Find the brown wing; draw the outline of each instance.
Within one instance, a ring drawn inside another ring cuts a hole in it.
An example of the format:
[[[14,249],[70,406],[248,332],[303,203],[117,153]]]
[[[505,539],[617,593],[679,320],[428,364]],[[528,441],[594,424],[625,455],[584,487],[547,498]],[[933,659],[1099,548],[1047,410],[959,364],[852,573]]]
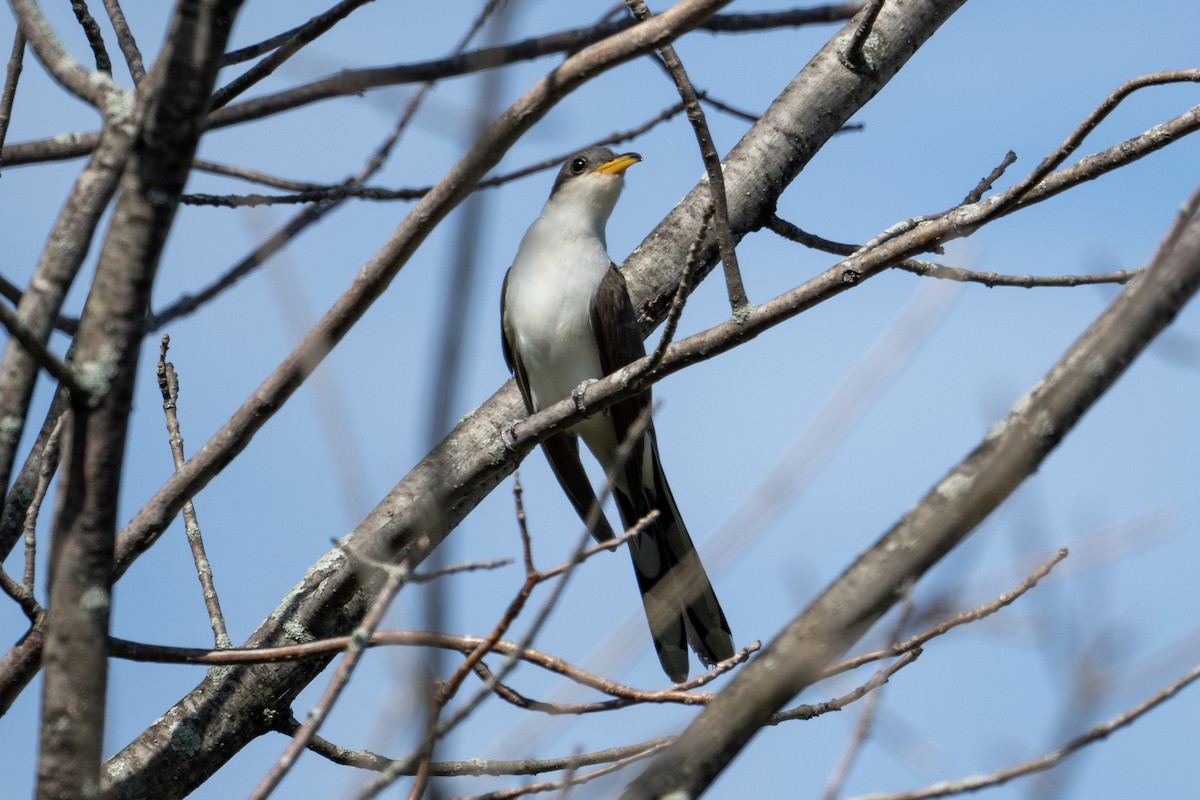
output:
[[[635,313],[623,274],[611,263],[610,268],[600,283],[591,313],[591,327],[597,342],[601,372],[607,375],[644,356],[645,350],[640,334]],[[629,430],[651,402],[651,392],[647,390],[634,397],[617,403],[604,412],[613,423],[618,443],[627,441]],[[643,441],[631,442],[631,451],[625,467],[629,487],[640,485],[644,442],[644,436]],[[647,431],[652,430],[648,423]]]
[[[614,497],[626,529],[654,508],[660,514],[629,546],[657,654],[664,671],[676,683],[688,675],[687,641],[708,665],[733,656],[733,646],[729,626],[683,522],[660,463],[653,426],[648,421],[645,434],[634,443],[625,465],[626,487],[614,487]],[[592,312],[592,328],[598,344],[602,373],[609,374],[646,354],[623,275],[613,265],[600,285]],[[619,441],[626,441],[631,426],[651,402],[650,390],[610,408],[609,413]]]
[[[590,532],[597,541],[604,541],[616,538],[612,528],[599,508],[599,502],[579,458],[577,436],[561,433],[550,437],[542,442],[543,450],[557,479],[582,521],[589,525]],[[527,374],[519,352],[513,347],[505,320],[507,288],[509,273],[506,272],[501,293],[502,348],[505,360],[516,381],[528,413],[534,412]],[[589,524],[589,515],[594,517]]]

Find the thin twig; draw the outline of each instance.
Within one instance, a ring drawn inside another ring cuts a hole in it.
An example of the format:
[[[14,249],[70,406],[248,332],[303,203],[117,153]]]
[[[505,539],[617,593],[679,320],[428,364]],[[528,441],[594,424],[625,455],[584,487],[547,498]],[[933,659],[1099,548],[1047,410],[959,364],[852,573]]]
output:
[[[193,502],[190,498],[182,507],[186,536],[192,553],[217,650],[233,647],[228,633],[215,585],[212,568],[204,547],[201,529]],[[169,443],[176,470],[180,469],[185,462],[183,439],[177,413],[179,390],[178,377],[172,363],[166,360],[170,339],[169,335],[164,334],[161,340],[157,374],[158,382],[162,398]]]
[[[538,793],[562,790],[573,786],[582,785],[596,779],[620,770],[633,763],[650,756],[665,748],[668,743],[664,743],[637,754],[632,755],[586,773],[576,774],[561,780],[536,782],[517,787],[489,792],[478,795],[456,797],[451,800],[512,800],[516,798]]]
[[[264,800],[277,787],[332,709],[334,704],[348,683],[366,648],[366,643],[381,622],[394,597],[407,582],[409,571],[406,565],[385,565],[386,579],[358,627],[350,637],[344,655],[320,700],[310,713],[307,720],[297,729],[284,752],[271,768],[250,796],[250,800]]]
[[[1053,570],[1055,566],[1068,556],[1068,549],[1062,548],[1017,586],[982,605],[939,623],[901,643],[853,657],[831,665],[820,675],[822,680],[856,668],[872,661],[893,657],[920,647],[932,639],[942,635],[959,626],[978,621],[1006,607],[1033,588]]]
[[[373,0],[343,0],[340,3],[289,32],[287,36],[271,54],[242,74],[213,93],[211,109],[220,108],[255,84],[272,74],[276,69],[302,48],[326,32],[357,9]],[[230,63],[228,54],[225,63]]]
[[[1141,703],[1102,723],[1093,727],[1085,733],[1070,740],[1060,748],[1032,760],[983,776],[975,775],[954,781],[945,781],[918,791],[866,795],[855,800],[924,800],[962,794],[1004,784],[1012,779],[1048,770],[1060,765],[1065,759],[1092,743],[1102,740],[1118,730],[1132,723],[1150,711],[1173,697],[1183,689],[1200,678],[1200,664],[1184,675]]]
[[[526,569],[526,578],[493,631],[469,656],[437,695],[428,727],[419,746],[406,758],[398,760],[397,764],[427,764],[431,756],[433,744],[457,726],[489,696],[519,662],[519,656],[515,653],[509,655],[501,666],[471,698],[446,719],[439,721],[440,712],[458,690],[469,671],[495,645],[521,612],[534,587],[544,580],[533,564],[531,544],[518,479],[515,483],[514,498],[516,515]],[[525,649],[539,633],[561,596],[574,567],[582,562],[587,551],[587,543],[595,526],[592,516],[601,513],[600,507],[611,490],[618,470],[622,469],[632,450],[633,443],[640,440],[651,420],[652,407],[647,407],[635,420],[617,450],[617,456],[585,524],[581,537],[569,562],[570,567],[562,572],[520,643],[521,649]],[[360,800],[374,797],[400,776],[398,769],[384,772],[365,787],[359,796]],[[657,511],[653,510],[633,526],[638,531],[657,516]]]
[[[864,58],[863,50],[876,20],[886,0],[870,0],[861,20],[843,51],[839,52],[839,57],[843,64],[848,68],[855,71],[869,65]]]
[[[7,63],[6,73],[2,93],[0,93],[0,155],[2,150],[11,118],[12,109],[19,80],[23,67],[23,62],[26,40],[19,26],[14,36],[10,57]]]
[[[12,0],[11,7],[18,19],[18,24],[29,45],[52,78],[68,92],[95,107],[103,108],[107,101],[107,93],[115,86],[109,77],[89,71],[73,58],[63,46],[35,0]]]
[[[37,519],[52,478],[59,462],[59,443],[64,421],[68,412],[64,411],[57,419],[44,444],[36,483],[23,519],[23,528],[25,548],[24,557],[24,568],[21,583],[17,583],[0,568],[0,588],[17,602],[31,622],[36,626],[45,613],[35,596],[36,534]]]
[[[0,322],[25,349],[28,354],[49,374],[67,387],[78,402],[88,403],[93,393],[90,387],[85,387],[78,374],[72,366],[55,355],[14,311],[5,304],[0,303]]]
[[[723,264],[729,301],[735,320],[744,315],[750,306],[741,277],[729,215],[723,170],[697,94],[672,44],[665,44],[657,49],[685,104],[708,175],[718,247]],[[630,10],[639,20],[644,21],[653,16],[643,0],[626,0]]]
[[[436,777],[475,776],[517,776],[538,774],[566,769],[573,763],[580,767],[608,763],[649,751],[670,741],[671,737],[661,737],[640,743],[556,758],[507,760],[472,759],[465,761],[431,762],[429,766],[429,774]],[[334,744],[319,736],[314,736],[309,746],[310,750],[336,764],[381,772],[393,763],[392,759],[364,750],[351,750]],[[293,718],[279,721],[275,728],[290,737],[300,724]]]
[[[318,183],[292,180],[270,175],[258,170],[222,164],[202,159],[195,159],[192,167],[196,170],[239,179],[288,191],[299,192],[322,190],[331,190],[339,187]]]
[[[85,0],[70,0],[70,4],[77,20],[80,24],[94,56],[97,70],[110,76],[112,72],[111,60],[108,54],[98,25],[88,9]]]
[[[22,583],[32,596],[35,583],[36,545],[36,522],[51,480],[58,467],[61,435],[65,420],[70,411],[65,409],[59,416],[46,440],[38,472],[38,477],[30,503],[26,511],[23,525],[25,549],[25,563]]]
[[[994,271],[982,272],[953,267],[922,259],[909,259],[895,263],[894,268],[929,277],[964,282],[980,283],[990,288],[999,287],[1033,288],[1038,287],[1069,287],[1111,283],[1124,284],[1141,275],[1145,268],[1138,268],[1086,275],[1041,276],[1005,274]],[[831,241],[807,232],[773,214],[767,219],[765,226],[782,237],[811,248],[839,255],[850,255],[861,250],[862,246]]]
[[[882,696],[882,686],[884,681],[880,681],[868,698],[853,732],[832,772],[822,795],[823,800],[835,800],[844,784],[857,757],[870,734]],[[914,606],[912,600],[912,582],[910,581],[903,590],[902,610],[896,622],[890,640],[894,642],[899,640],[912,615]],[[884,675],[886,670],[878,670],[876,677]]]
[[[1149,87],[1180,82],[1200,82],[1200,68],[1183,70],[1165,71],[1148,74],[1129,80],[1104,99],[1067,138],[1056,150],[1044,159],[1040,165],[1007,193],[1002,201],[991,208],[979,224],[1003,215],[1013,208],[1072,154],[1095,128],[1125,99],[1138,90]]]
[[[1016,154],[1010,149],[996,168],[978,183],[976,187],[966,195],[962,202],[963,205],[971,204],[980,201],[984,194],[992,189],[994,184],[1017,159]]]
[[[647,373],[655,369],[662,360],[668,347],[673,339],[687,299],[690,294],[701,251],[712,221],[714,207],[711,203],[706,209],[697,233],[690,246],[686,257],[680,282],[676,288],[671,307],[665,320],[661,337],[644,369]]]
[[[777,725],[787,721],[811,719],[824,714],[841,710],[864,697],[889,681],[892,676],[915,661],[924,651],[918,647],[903,654],[889,665],[876,671],[869,680],[846,694],[825,702],[814,704],[805,704],[773,714],[765,724],[770,725]]]
[[[139,85],[145,76],[145,70],[141,53],[118,0],[103,0],[104,5],[117,40],[135,85]]]
[[[426,583],[448,575],[481,570],[491,570],[509,566],[513,563],[513,559],[508,558],[470,562],[449,565],[433,570],[422,572],[414,572],[411,576],[411,583]]]
[[[991,288],[1002,287],[1027,288],[1069,288],[1086,285],[1109,284],[1126,284],[1144,273],[1145,267],[1082,275],[1039,276],[1002,274],[994,271],[982,272],[962,269],[920,259],[911,259],[895,264],[897,269],[928,277],[964,282],[979,283]]]

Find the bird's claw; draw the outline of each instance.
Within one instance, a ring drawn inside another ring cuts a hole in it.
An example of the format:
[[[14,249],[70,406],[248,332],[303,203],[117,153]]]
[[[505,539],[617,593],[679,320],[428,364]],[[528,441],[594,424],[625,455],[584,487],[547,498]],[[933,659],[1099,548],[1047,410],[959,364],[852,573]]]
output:
[[[506,450],[513,454],[517,453],[515,428],[516,420],[509,420],[502,425],[499,432],[500,439]]]
[[[578,412],[582,413],[586,413],[586,405],[584,399],[585,393],[589,386],[598,382],[597,379],[587,379],[574,388],[571,393],[571,397]]]

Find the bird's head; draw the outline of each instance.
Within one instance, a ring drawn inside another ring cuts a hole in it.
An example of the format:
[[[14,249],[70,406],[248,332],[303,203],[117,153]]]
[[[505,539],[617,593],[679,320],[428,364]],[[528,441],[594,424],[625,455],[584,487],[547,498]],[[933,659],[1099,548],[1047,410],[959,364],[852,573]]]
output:
[[[616,154],[606,147],[595,146],[579,151],[568,158],[559,171],[542,216],[551,216],[599,231],[601,235],[623,187],[624,171],[642,159],[637,153]]]

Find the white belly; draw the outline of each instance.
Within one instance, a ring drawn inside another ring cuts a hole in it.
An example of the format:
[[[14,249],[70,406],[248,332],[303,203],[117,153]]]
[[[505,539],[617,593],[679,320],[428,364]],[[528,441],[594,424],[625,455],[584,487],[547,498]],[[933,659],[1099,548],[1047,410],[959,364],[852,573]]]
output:
[[[528,380],[534,410],[540,410],[570,396],[582,382],[603,377],[590,317],[596,291],[611,263],[602,241],[592,236],[564,236],[561,228],[540,225],[540,220],[530,228],[522,243],[509,276],[506,294],[504,326],[514,349],[519,353]],[[599,414],[574,426],[573,431],[583,437],[589,448],[603,465],[611,462],[616,446],[611,426]]]

